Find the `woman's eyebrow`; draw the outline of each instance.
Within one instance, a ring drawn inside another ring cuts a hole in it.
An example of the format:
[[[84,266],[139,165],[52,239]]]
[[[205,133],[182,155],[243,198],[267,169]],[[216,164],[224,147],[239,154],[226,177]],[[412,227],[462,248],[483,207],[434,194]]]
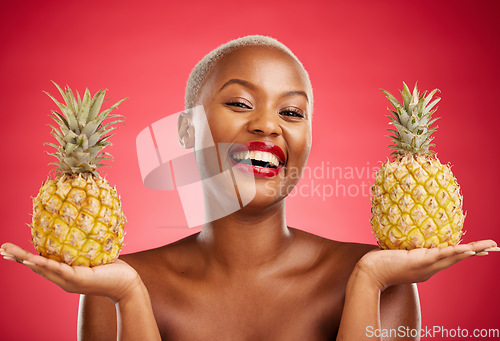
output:
[[[219,90],[219,92],[223,90],[226,87],[232,84],[238,84],[243,86],[252,90],[256,90],[256,86],[249,82],[241,79],[230,79],[223,84]],[[306,92],[299,90],[295,90],[293,91],[289,91],[285,92],[280,96],[285,97],[295,96],[299,95],[305,97],[306,100],[309,104],[309,99],[306,93]]]
[[[309,104],[309,100],[307,95],[306,92],[299,90],[295,90],[297,91],[289,91],[282,94],[283,97],[295,96],[299,95],[305,97],[306,100]]]
[[[254,85],[247,81],[240,79],[230,79],[222,85],[223,86],[219,89],[219,93],[221,91],[226,87],[232,84],[238,84],[253,90],[256,88]]]

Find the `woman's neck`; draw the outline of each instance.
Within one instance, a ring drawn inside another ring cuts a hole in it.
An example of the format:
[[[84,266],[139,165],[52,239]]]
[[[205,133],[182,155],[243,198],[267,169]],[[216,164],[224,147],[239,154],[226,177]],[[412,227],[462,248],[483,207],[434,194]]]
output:
[[[215,221],[205,224],[198,237],[198,241],[208,261],[214,266],[222,267],[224,271],[237,272],[241,270],[246,271],[258,268],[277,259],[291,243],[293,235],[286,225],[285,210],[285,204],[282,200],[268,209],[246,207],[230,215]]]

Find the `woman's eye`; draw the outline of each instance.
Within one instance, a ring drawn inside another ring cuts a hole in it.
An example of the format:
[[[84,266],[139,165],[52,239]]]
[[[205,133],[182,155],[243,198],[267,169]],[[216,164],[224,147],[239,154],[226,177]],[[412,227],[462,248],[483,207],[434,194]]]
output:
[[[289,108],[280,111],[280,114],[285,116],[297,118],[304,118],[304,114],[301,110],[294,108]]]
[[[225,104],[228,106],[243,109],[251,109],[251,107],[245,103],[241,102],[229,102]]]

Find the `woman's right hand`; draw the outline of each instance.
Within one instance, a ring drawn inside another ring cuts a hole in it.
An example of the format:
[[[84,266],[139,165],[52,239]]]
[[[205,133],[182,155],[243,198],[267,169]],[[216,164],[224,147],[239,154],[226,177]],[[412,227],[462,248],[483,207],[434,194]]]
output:
[[[110,264],[93,267],[75,266],[71,266],[37,255],[32,254],[16,245],[9,243],[5,243],[0,247],[0,252],[5,259],[18,262],[28,267],[38,274],[59,286],[67,292],[108,297],[112,301],[116,303],[123,299],[130,292],[142,282],[138,274],[132,267],[122,260],[117,260]]]

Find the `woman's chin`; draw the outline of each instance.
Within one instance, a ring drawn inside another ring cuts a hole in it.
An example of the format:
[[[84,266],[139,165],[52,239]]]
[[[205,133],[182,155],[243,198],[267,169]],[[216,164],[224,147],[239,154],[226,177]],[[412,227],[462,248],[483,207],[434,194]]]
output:
[[[281,187],[271,182],[264,182],[256,181],[255,186],[255,190],[253,198],[248,204],[242,206],[256,207],[263,208],[271,206],[284,199],[288,193],[285,193],[279,189]]]

